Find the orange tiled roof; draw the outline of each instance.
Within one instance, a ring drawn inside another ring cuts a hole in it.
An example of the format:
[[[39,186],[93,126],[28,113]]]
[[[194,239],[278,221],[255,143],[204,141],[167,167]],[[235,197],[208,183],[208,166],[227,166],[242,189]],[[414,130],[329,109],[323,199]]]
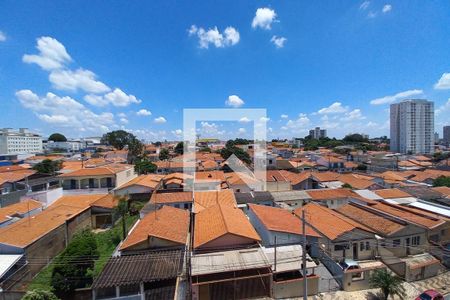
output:
[[[25,169],[22,166],[18,165],[11,165],[9,166],[0,166],[0,173],[9,172],[18,171],[22,171]]]
[[[5,221],[8,220],[8,217],[11,217],[17,214],[23,215],[38,208],[42,208],[42,203],[38,201],[31,199],[26,199],[26,200],[7,206],[0,208],[0,223]]]
[[[95,176],[104,176],[113,175],[122,171],[124,171],[128,169],[133,169],[133,166],[124,164],[109,164],[109,165],[101,167],[91,168],[87,168],[76,170],[72,172],[66,173],[59,175],[59,177],[74,177]]]
[[[213,206],[217,204],[222,204],[230,206],[237,206],[237,205],[233,190],[226,189],[225,190],[211,191],[196,191],[194,194],[194,212],[197,213],[209,207]]]
[[[290,181],[291,185],[296,185],[306,180],[310,177],[310,172],[306,172],[296,173],[284,170],[280,170],[279,172],[289,181]]]
[[[302,225],[302,221],[297,217],[287,210],[280,208],[275,207],[271,207],[263,205],[249,204],[249,208],[257,217],[260,221],[268,230],[273,231],[291,233],[300,235],[303,234]],[[311,236],[320,237],[320,235],[307,225],[306,228],[306,235]]]
[[[441,225],[445,224],[445,221],[443,219],[436,217],[432,217],[424,213],[419,213],[416,211],[412,210],[407,207],[395,204],[391,204],[379,202],[378,203],[370,207],[383,212],[400,218],[410,223],[413,223],[418,225],[423,226],[429,229],[432,229]]]
[[[432,190],[433,190],[442,194],[442,195],[449,196],[450,196],[450,187],[440,186],[442,187],[433,187]]]
[[[339,176],[338,180],[344,183],[346,183],[357,189],[366,189],[376,184],[375,182],[356,176],[353,174],[343,174]]]
[[[233,206],[222,204],[216,204],[198,213],[195,218],[194,239],[194,248],[200,247],[214,240],[227,234],[230,234],[250,239],[256,242],[261,240],[259,236],[243,212],[238,208]]]
[[[360,196],[351,190],[349,189],[316,189],[314,190],[306,190],[307,194],[313,199],[311,200],[322,200],[335,199],[346,198],[350,197],[359,198]]]
[[[154,189],[158,186],[163,177],[162,175],[150,174],[146,174],[148,175],[141,175],[135,178],[121,186],[116,189],[121,189],[129,187],[135,185],[142,186]]]
[[[112,209],[118,205],[119,199],[118,197],[115,197],[111,194],[107,194],[107,195],[91,203],[91,206],[94,206],[99,207]]]
[[[336,180],[338,180],[339,174],[334,172],[311,172],[311,175],[315,178],[320,182],[338,181]]]
[[[259,180],[258,180],[251,175],[245,173],[239,172],[231,172],[226,174],[225,173],[227,182],[232,185],[242,185],[247,183],[241,178],[245,178],[249,183],[253,183],[256,184],[260,183]]]
[[[199,181],[225,181],[225,176],[223,171],[206,171],[202,172],[196,172],[195,175],[195,179]]]
[[[163,206],[160,210],[149,212],[136,226],[130,233],[120,247],[120,250],[125,250],[140,243],[147,241],[150,237],[154,237],[174,242],[181,245],[186,244],[189,227],[189,213],[187,210],[175,208],[168,206]]]
[[[401,190],[394,188],[390,189],[385,189],[375,190],[374,192],[379,196],[385,199],[400,198],[411,197],[411,195]]]
[[[77,195],[65,195],[61,197],[55,201],[50,205],[50,207],[54,207],[63,205],[64,206],[70,206],[84,209],[89,207],[98,200],[108,195],[106,194],[81,194]]]
[[[374,231],[379,232],[385,235],[390,235],[398,231],[403,229],[405,226],[400,223],[387,218],[375,213],[366,207],[358,206],[354,204],[347,204],[337,209],[338,212],[361,223],[370,228]]]
[[[301,217],[303,209],[305,212],[305,217],[309,225],[310,224],[322,234],[332,241],[339,237],[346,233],[350,232],[355,229],[358,229],[372,233],[374,232],[367,227],[343,215],[338,213],[333,210],[318,204],[314,203],[310,203],[302,207],[298,208],[293,212],[298,216]]]
[[[157,192],[152,194],[150,201],[153,204],[166,204],[175,203],[186,202],[188,203],[193,201],[193,199],[192,192],[188,191],[184,191],[180,192],[160,193]]]
[[[36,171],[34,170],[29,170],[23,169],[21,170],[14,171],[8,172],[1,172],[0,175],[0,184],[7,182],[15,182],[20,181],[36,173]]]

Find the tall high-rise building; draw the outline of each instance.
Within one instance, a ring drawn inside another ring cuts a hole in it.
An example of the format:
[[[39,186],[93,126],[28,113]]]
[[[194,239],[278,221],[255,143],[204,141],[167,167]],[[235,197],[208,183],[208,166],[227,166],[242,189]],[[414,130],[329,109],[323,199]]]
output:
[[[29,132],[26,128],[20,128],[19,131],[15,131],[9,128],[0,129],[0,154],[34,154],[42,151],[42,137],[37,134]]]
[[[449,126],[444,126],[443,129],[443,138],[444,142],[446,145],[450,145],[450,126],[448,125]]]
[[[312,138],[316,139],[323,138],[327,137],[327,134],[326,129],[320,129],[320,127],[315,127],[315,128],[310,130],[309,132],[309,136]]]
[[[412,99],[410,100],[405,100],[399,103],[391,104],[390,109],[390,148],[392,152],[409,153],[415,154],[419,153],[426,154],[430,154],[434,152],[434,102],[421,99]]]

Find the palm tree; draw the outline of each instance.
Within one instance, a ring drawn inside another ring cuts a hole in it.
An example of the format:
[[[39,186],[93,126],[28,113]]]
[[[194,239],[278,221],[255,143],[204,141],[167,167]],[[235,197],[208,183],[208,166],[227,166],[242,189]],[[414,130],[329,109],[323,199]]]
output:
[[[121,218],[122,226],[123,238],[124,240],[127,236],[127,230],[126,221],[126,217],[129,211],[128,203],[128,199],[125,197],[120,197],[117,205],[114,210],[114,215],[116,216],[120,216]]]
[[[372,288],[380,288],[383,294],[385,300],[387,300],[390,295],[396,295],[403,299],[405,294],[405,289],[402,284],[403,280],[399,277],[390,273],[385,269],[381,269],[379,270],[375,270],[369,279],[369,283]]]

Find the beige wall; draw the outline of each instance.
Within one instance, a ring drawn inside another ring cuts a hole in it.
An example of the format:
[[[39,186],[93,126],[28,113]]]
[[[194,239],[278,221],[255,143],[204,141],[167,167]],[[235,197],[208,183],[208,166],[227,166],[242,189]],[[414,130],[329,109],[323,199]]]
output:
[[[273,298],[279,299],[284,298],[303,297],[303,278],[298,278],[300,279],[295,279],[283,281],[278,281],[280,282],[273,281]],[[318,294],[319,290],[319,283],[320,277],[316,275],[312,276],[309,276],[307,280],[307,292],[309,296]]]
[[[120,172],[116,173],[116,187],[120,186],[124,184],[137,177],[137,175],[134,170],[134,168],[130,168],[130,169]]]

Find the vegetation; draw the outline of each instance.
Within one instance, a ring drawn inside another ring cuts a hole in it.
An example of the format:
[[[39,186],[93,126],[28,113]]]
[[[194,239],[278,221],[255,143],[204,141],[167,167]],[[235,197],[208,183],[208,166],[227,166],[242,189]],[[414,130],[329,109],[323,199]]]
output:
[[[169,159],[169,150],[165,148],[164,148],[160,150],[159,157],[160,160],[165,160]]]
[[[97,242],[93,233],[89,229],[85,229],[75,234],[71,242],[63,252],[55,259],[53,271],[52,270],[51,284],[57,296],[62,297],[70,295],[76,288],[80,288],[90,286],[93,280],[93,270],[95,261],[99,255],[97,248]]]
[[[39,289],[35,289],[27,292],[22,298],[22,300],[58,300],[58,299],[55,294],[54,295],[51,291]]]
[[[139,175],[144,174],[155,173],[157,169],[157,167],[155,164],[144,158],[145,159],[137,159],[137,161],[135,163],[135,170]]]
[[[144,145],[137,137],[130,133],[126,131],[122,130],[119,130],[110,132],[104,134],[101,140],[102,143],[112,146],[117,149],[122,151],[126,146],[129,152],[130,161],[133,162],[137,157],[141,156],[144,150]]]
[[[318,139],[315,139],[308,135],[303,139],[304,149],[307,151],[312,151],[316,150],[320,147],[333,148],[338,146],[342,146],[344,144],[342,141],[335,139],[336,138],[331,139],[327,137]]]
[[[220,152],[221,156],[226,160],[227,159],[232,155],[234,154],[238,159],[247,164],[251,164],[252,161],[248,153],[246,152],[242,149],[236,146],[236,139],[235,141],[231,140],[227,141],[226,145],[225,146]]]
[[[66,142],[67,140],[67,138],[62,134],[58,133],[54,133],[50,135],[48,139],[49,141],[58,142]]]
[[[342,188],[352,189],[353,188],[350,184],[346,183],[345,182],[342,186]]]
[[[368,169],[367,165],[363,164],[360,163],[356,168],[358,170],[362,171],[366,171]]]
[[[433,181],[433,186],[437,187],[439,186],[443,186],[450,187],[450,177],[442,176],[441,176],[437,178]]]
[[[178,142],[174,149],[175,153],[182,155],[184,152],[184,144],[183,142],[179,142],[179,144]]]
[[[382,292],[383,299],[387,300],[390,295],[396,295],[403,299],[405,294],[405,289],[402,284],[402,279],[397,276],[392,274],[385,269],[381,269],[379,270],[375,270],[369,279],[369,283],[372,288],[380,288]]]
[[[207,152],[211,153],[212,152],[211,148],[207,147],[204,147],[198,150],[201,152]]]
[[[368,139],[363,136],[363,135],[355,133],[356,134],[352,134],[346,135],[343,139],[343,141],[347,143],[367,143],[368,141]]]
[[[115,208],[113,214],[115,218],[119,217],[121,218],[123,239],[125,239],[127,235],[126,218],[128,216],[129,212],[128,200],[123,197],[121,199],[120,197],[118,204]]]
[[[48,174],[53,175],[62,168],[62,161],[60,160],[55,160],[45,159],[41,162],[36,164],[33,168],[35,170],[39,173],[44,174]]]

